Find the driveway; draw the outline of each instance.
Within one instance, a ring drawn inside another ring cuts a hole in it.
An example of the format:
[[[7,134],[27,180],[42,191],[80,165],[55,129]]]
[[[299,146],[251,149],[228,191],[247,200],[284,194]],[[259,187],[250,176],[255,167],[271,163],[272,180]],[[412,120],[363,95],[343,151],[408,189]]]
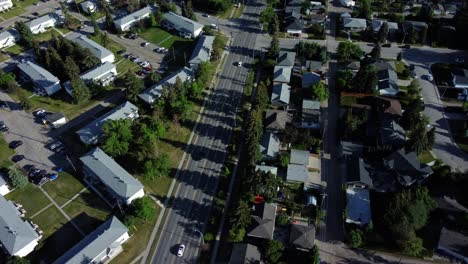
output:
[[[0,110],[1,119],[9,127],[9,131],[3,134],[8,143],[12,141],[19,140],[23,141],[23,145],[19,146],[16,150],[17,154],[25,155],[25,159],[17,163],[21,167],[27,164],[32,164],[41,169],[45,169],[49,172],[58,167],[63,167],[66,163],[65,161],[53,152],[46,148],[44,145],[53,140],[46,135],[49,130],[49,128],[45,126],[37,119],[33,115],[22,110],[17,103],[12,100],[6,93],[0,91],[0,99],[6,102],[11,110]]]

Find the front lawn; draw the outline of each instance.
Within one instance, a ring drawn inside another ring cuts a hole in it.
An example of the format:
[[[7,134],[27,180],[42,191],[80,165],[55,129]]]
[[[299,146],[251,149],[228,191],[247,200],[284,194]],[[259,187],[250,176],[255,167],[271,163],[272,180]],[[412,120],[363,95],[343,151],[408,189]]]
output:
[[[14,155],[15,151],[9,148],[8,144],[5,139],[3,135],[0,135],[0,164],[1,166],[4,162],[8,162],[9,161],[11,156]],[[1,109],[0,111],[2,111]]]
[[[97,228],[102,223],[107,220],[110,215],[110,209],[107,205],[97,194],[90,190],[86,190],[77,197],[71,202],[62,208],[75,222],[83,231],[87,234],[91,232]]]
[[[38,187],[30,183],[24,187],[13,191],[5,196],[6,200],[11,200],[17,203],[20,203],[26,211],[26,217],[30,217],[44,208],[51,203],[50,201],[42,192]]]
[[[430,151],[426,151],[426,152],[420,154],[418,157],[421,163],[422,163],[426,164],[436,160],[433,155],[432,155]]]
[[[46,239],[57,230],[62,226],[68,222],[68,221],[55,206],[51,206],[39,214],[32,218],[32,222],[38,225],[39,227],[43,232],[43,239]]]
[[[169,49],[175,40],[170,40],[176,38],[182,39],[180,37],[174,36],[170,33],[160,28],[151,27],[144,30],[141,34],[142,37],[148,41],[156,45],[164,47]]]
[[[61,206],[83,189],[85,187],[83,183],[72,175],[67,172],[63,172],[59,174],[59,178],[56,180],[48,183],[43,187],[46,192],[54,199],[57,204]]]
[[[17,17],[26,12],[25,8],[32,5],[36,2],[38,2],[40,6],[41,2],[37,0],[13,0],[13,8],[0,15],[0,17],[4,19],[5,20],[15,17]]]
[[[24,51],[23,47],[17,44],[14,45],[5,49],[6,53],[7,52],[12,56],[20,55],[20,54],[24,52]]]

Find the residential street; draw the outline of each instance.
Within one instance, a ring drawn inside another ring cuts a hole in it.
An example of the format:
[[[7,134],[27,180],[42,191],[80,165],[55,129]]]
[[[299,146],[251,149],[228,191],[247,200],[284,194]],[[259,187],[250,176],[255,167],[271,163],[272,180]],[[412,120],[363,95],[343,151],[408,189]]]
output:
[[[179,186],[174,198],[165,223],[163,227],[156,253],[152,261],[154,263],[196,263],[198,258],[201,239],[197,230],[204,232],[209,215],[213,197],[217,186],[219,173],[220,173],[225,159],[237,108],[248,73],[249,65],[252,61],[252,51],[254,47],[256,36],[255,28],[250,27],[258,20],[257,15],[261,6],[249,4],[246,9],[248,13],[255,14],[241,20],[236,26],[243,30],[233,33],[233,41],[230,47],[234,47],[227,57],[226,63],[217,86],[206,103],[202,119],[195,131],[196,138],[193,145],[189,147],[190,158],[186,167],[179,174]],[[180,258],[176,256],[177,247],[182,243],[186,246],[184,256]],[[243,67],[234,66],[237,61],[243,61]]]

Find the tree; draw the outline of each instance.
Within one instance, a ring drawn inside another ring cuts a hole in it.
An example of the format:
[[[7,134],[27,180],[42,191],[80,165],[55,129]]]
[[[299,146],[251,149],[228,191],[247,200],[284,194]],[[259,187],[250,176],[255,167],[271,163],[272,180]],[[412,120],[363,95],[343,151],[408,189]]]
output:
[[[67,76],[70,80],[74,79],[78,79],[80,76],[80,70],[78,66],[75,62],[73,58],[71,56],[67,56],[65,59],[64,65],[64,69]]]
[[[354,248],[358,248],[362,246],[363,244],[363,233],[360,229],[354,228],[356,229],[352,229],[349,234],[349,240],[350,246]]]
[[[155,210],[153,201],[148,196],[144,196],[146,197],[139,198],[133,201],[132,206],[132,215],[146,221],[149,220],[154,217],[155,213]]]
[[[177,123],[181,120],[183,121],[187,119],[191,116],[192,112],[192,103],[188,99],[188,92],[187,85],[179,78],[177,78],[175,83],[163,90],[163,106],[166,116],[171,117],[173,121]]]
[[[150,13],[149,22],[150,20],[150,26],[153,27],[157,27],[158,25],[157,21],[156,20],[155,14],[154,13]]]
[[[148,160],[144,163],[144,170],[145,170],[144,174],[146,179],[150,179],[152,180],[155,176],[160,177],[167,176],[169,175],[170,167],[169,156],[165,153],[163,153],[163,154],[156,158]]]
[[[140,5],[139,1],[137,0],[128,0],[127,10],[129,13],[133,13],[135,11],[139,9]]]
[[[413,79],[410,84],[410,85],[407,86],[407,91],[406,96],[412,100],[419,100],[420,95],[421,91],[420,85],[418,80],[417,79]]]
[[[327,100],[329,96],[329,92],[327,88],[325,87],[324,83],[320,81],[320,82],[313,84],[311,88],[312,90],[314,100],[315,99],[320,100],[318,101],[323,101]]]
[[[231,223],[235,229],[244,229],[250,224],[251,220],[251,209],[247,202],[241,200],[238,205],[234,212],[234,214],[232,218],[231,219]]]
[[[27,48],[28,48],[32,47],[34,40],[34,36],[30,29],[29,28],[23,21],[19,21],[15,22],[15,29],[19,32],[20,38],[20,39],[19,43],[23,45]]]
[[[144,85],[147,87],[151,86],[157,83],[161,80],[161,75],[155,71],[153,71],[145,77],[144,81]]]
[[[11,183],[14,188],[20,188],[25,187],[28,183],[28,178],[20,171],[14,166],[11,166],[9,169],[9,178]]]
[[[276,59],[280,51],[280,47],[278,38],[275,36],[273,36],[271,41],[269,51],[268,49],[267,57],[271,59]]]
[[[397,55],[397,61],[401,61],[403,57],[402,51],[401,53],[400,51]]]
[[[186,0],[184,3],[182,10],[182,15],[190,19],[194,19],[195,17],[193,10],[192,0]]]
[[[101,34],[101,42],[104,47],[108,48],[109,42],[109,38],[107,34],[107,32],[105,32]]]
[[[279,261],[283,254],[284,249],[284,245],[280,241],[276,240],[269,240],[266,247],[265,251],[265,255],[268,261],[268,263],[273,263],[271,264],[279,263]]]
[[[138,101],[139,95],[144,89],[145,88],[143,80],[139,79],[136,75],[130,72],[126,72],[122,79],[123,81],[123,86],[126,87],[126,98],[131,101],[136,102]]]
[[[94,29],[93,34],[94,36],[98,36],[100,34],[100,30],[96,20],[95,16],[93,12],[90,13],[90,14],[92,26],[93,26],[93,31]]]
[[[28,109],[29,111],[32,107],[32,105],[29,99],[25,97],[20,97],[20,103],[19,103],[21,108],[27,111]]]
[[[82,79],[79,78],[71,80],[70,85],[71,87],[73,100],[75,104],[77,104],[86,101],[91,97],[89,89],[84,83]]]
[[[13,84],[16,83],[15,76],[11,73],[6,73],[2,70],[0,70],[0,88],[3,89],[8,89],[9,86],[13,83]]]
[[[349,70],[338,70],[336,73],[336,87],[341,91],[345,91],[352,90],[352,85],[353,73]]]
[[[102,148],[106,153],[113,157],[122,156],[128,153],[130,143],[133,137],[132,128],[132,122],[128,119],[121,119],[117,120],[109,120],[105,122],[102,128],[104,139],[103,143]]]
[[[369,54],[369,56],[373,59],[377,60],[381,58],[381,47],[379,43],[375,43],[374,47],[373,48]]]
[[[412,232],[413,233],[410,233],[407,239],[399,242],[398,244],[400,244],[404,254],[417,257],[417,256],[421,256],[425,249],[423,245],[423,243],[422,239],[418,237]]]
[[[353,43],[348,41],[343,41],[345,42],[340,42],[337,48],[337,59],[339,63],[350,63],[348,62],[359,60],[363,54],[363,52],[359,46],[359,45]]]
[[[259,19],[263,26],[263,29],[267,29],[271,34],[272,27],[271,27],[274,17],[277,16],[275,12],[275,11],[271,5],[269,5],[264,9],[265,10],[261,12],[260,17]]]
[[[5,264],[29,264],[31,263],[28,259],[22,258],[15,256],[10,256],[6,262]]]
[[[426,151],[431,150],[435,140],[435,127],[432,127],[428,132],[426,128],[425,122],[419,122],[414,129],[410,130],[408,134],[409,139],[407,143],[406,149],[410,151],[415,151],[418,155]]]
[[[357,17],[368,19],[371,19],[372,12],[370,2],[370,0],[363,0],[359,2],[356,13]]]
[[[386,22],[384,22],[381,26],[377,34],[377,42],[379,43],[383,43],[387,41],[388,33],[389,32],[388,23]]]
[[[361,66],[355,77],[353,79],[352,91],[354,92],[370,94],[374,94],[376,91],[376,87],[378,82],[377,69],[375,65],[371,64],[365,64],[361,61]]]
[[[320,255],[318,246],[315,243],[312,248],[313,249],[310,249],[308,253],[309,263],[314,264],[320,264]]]

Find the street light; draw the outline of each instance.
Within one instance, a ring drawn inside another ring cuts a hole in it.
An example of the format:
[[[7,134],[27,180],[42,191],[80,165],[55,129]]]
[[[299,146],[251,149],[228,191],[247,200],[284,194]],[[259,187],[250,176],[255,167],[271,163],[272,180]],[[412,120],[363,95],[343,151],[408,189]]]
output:
[[[202,242],[201,245],[205,244],[204,243],[204,237],[203,233],[199,230],[195,228],[193,228],[193,231],[199,233],[201,237],[202,241],[200,242]]]

